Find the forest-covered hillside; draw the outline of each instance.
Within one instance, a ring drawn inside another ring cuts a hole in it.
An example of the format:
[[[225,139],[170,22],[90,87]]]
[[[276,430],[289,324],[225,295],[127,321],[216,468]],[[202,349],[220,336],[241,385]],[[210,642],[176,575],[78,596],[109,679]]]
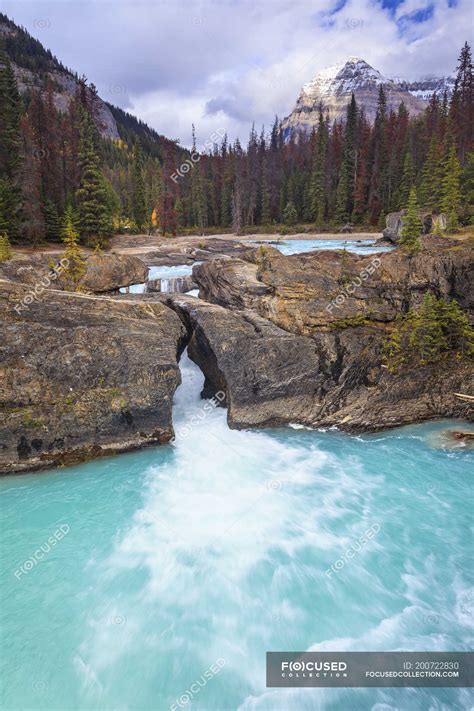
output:
[[[45,240],[59,241],[64,231],[65,213],[84,243],[103,244],[112,233],[125,230],[133,232],[157,230],[174,234],[185,229],[234,228],[237,232],[249,227],[308,222],[318,229],[336,229],[349,220],[360,226],[382,226],[387,213],[407,206],[411,188],[416,188],[418,204],[426,209],[449,214],[451,228],[471,220],[474,173],[473,144],[474,107],[472,58],[468,43],[463,46],[458,62],[456,83],[451,98],[434,94],[423,114],[412,118],[403,103],[396,112],[388,110],[384,87],[380,86],[376,116],[373,125],[366,118],[363,107],[352,97],[345,118],[331,123],[322,110],[313,133],[284,138],[277,117],[270,129],[252,130],[247,145],[229,142],[225,133],[214,135],[205,147],[195,146],[191,153],[162,136],[135,117],[101,100],[93,84],[72,73],[34,38],[0,14],[0,231],[11,241],[37,244]]]

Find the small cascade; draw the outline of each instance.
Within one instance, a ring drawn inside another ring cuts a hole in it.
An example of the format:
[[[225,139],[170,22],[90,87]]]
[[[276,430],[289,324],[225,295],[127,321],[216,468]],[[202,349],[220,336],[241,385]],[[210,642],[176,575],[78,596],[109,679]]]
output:
[[[147,287],[146,289],[147,293],[159,292],[166,293],[185,293],[197,287],[191,275],[184,275],[186,276],[181,276],[161,278],[154,279],[147,282]]]

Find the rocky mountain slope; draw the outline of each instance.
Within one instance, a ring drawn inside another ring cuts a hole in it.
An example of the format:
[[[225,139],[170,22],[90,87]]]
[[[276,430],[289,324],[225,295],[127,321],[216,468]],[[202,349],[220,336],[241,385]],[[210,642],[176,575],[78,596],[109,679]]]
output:
[[[367,118],[372,122],[375,117],[379,87],[383,85],[386,93],[388,108],[396,110],[403,100],[410,114],[416,115],[424,109],[429,98],[435,91],[442,94],[445,89],[450,94],[454,82],[453,78],[429,79],[417,82],[410,82],[400,79],[391,79],[384,76],[362,59],[357,57],[350,57],[347,61],[336,64],[321,71],[314,79],[303,86],[293,111],[281,124],[287,137],[291,132],[311,130],[317,123],[321,106],[329,115],[330,121],[344,117],[347,105],[353,92],[359,105],[363,106]]]
[[[20,93],[25,94],[32,90],[45,91],[49,84],[53,89],[53,100],[55,108],[62,112],[66,112],[71,101],[80,87],[85,91],[98,130],[102,137],[113,140],[117,140],[131,133],[140,137],[144,145],[151,147],[174,143],[169,139],[164,137],[132,115],[106,102],[88,85],[82,82],[78,74],[65,67],[53,54],[23,28],[18,26],[5,15],[0,12],[0,45],[5,49],[13,68]]]

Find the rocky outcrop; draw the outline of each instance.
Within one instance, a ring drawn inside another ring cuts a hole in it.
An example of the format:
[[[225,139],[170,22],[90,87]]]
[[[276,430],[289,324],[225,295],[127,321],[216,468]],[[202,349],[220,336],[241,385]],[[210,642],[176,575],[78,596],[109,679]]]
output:
[[[148,266],[171,266],[187,264],[191,265],[197,262],[206,261],[217,256],[227,255],[232,256],[237,256],[249,248],[248,246],[235,240],[216,238],[193,238],[180,237],[167,239],[166,243],[161,244],[155,248],[150,249],[149,245],[145,239],[142,252],[136,252]],[[121,240],[121,244],[128,244],[125,240]]]
[[[229,425],[236,428],[270,426],[297,423],[312,426],[334,426],[353,431],[371,431],[435,417],[469,417],[472,407],[472,364],[463,358],[447,359],[431,365],[409,367],[393,374],[382,362],[381,347],[397,316],[420,303],[426,290],[449,299],[456,298],[466,311],[474,309],[472,248],[469,243],[429,235],[422,239],[422,252],[412,257],[401,248],[392,252],[361,256],[338,250],[285,256],[269,245],[240,251],[240,259],[216,258],[194,267],[192,280],[199,285],[201,299],[175,293],[109,296],[60,291],[54,283],[37,293],[38,264],[47,269],[44,260],[13,260],[0,268],[0,304],[4,337],[0,347],[2,365],[0,399],[0,473],[44,468],[170,440],[173,435],[171,416],[173,394],[180,378],[177,357],[188,340],[189,354],[205,373],[204,397],[225,391]],[[101,290],[123,283],[124,264],[113,255],[93,255],[91,264],[98,265],[90,285]],[[133,273],[127,279],[137,281],[143,274]]]
[[[175,313],[160,303],[86,295],[49,289],[19,312],[15,307],[29,292],[30,287],[12,281],[0,280],[0,307],[2,318],[0,413],[0,473],[44,468],[170,440],[173,435],[171,416],[173,394],[180,380],[177,356],[184,343],[185,329]]]
[[[85,263],[86,269],[85,275],[80,281],[80,287],[87,291],[98,293],[112,291],[134,284],[145,282],[147,277],[148,269],[142,260],[133,255],[122,255],[106,253],[94,253],[87,258]],[[61,285],[61,278],[59,282]]]
[[[219,259],[194,267],[192,276],[200,289],[200,297],[231,309],[252,308],[261,316],[270,320],[280,327],[297,334],[310,336],[321,330],[326,331],[342,326],[347,327],[352,319],[364,320],[380,325],[391,321],[410,307],[421,303],[424,293],[429,290],[438,295],[457,299],[464,309],[473,308],[473,296],[469,284],[473,277],[472,249],[468,246],[446,238],[431,235],[422,238],[423,250],[414,257],[402,250],[362,256],[340,251],[326,251],[285,256],[273,248],[259,248],[243,255],[241,260]]]
[[[383,232],[383,239],[391,243],[396,244],[401,237],[401,232],[403,225],[403,217],[406,211],[402,210],[403,211],[393,212],[386,215],[386,226]]]
[[[84,291],[96,293],[111,292],[136,283],[144,283],[147,277],[148,269],[142,260],[133,255],[122,255],[110,253],[84,253],[85,273],[79,283],[79,287]],[[51,255],[46,252],[38,255],[20,255],[8,261],[0,263],[0,277],[26,285],[30,285],[33,290],[43,291],[50,288],[67,290],[68,282],[67,272],[62,267],[67,265],[63,255],[56,253]]]
[[[472,309],[472,251],[468,245],[432,236],[422,239],[424,250],[414,257],[401,250],[362,257],[342,252],[311,253],[286,257],[274,250],[255,250],[243,260],[219,259],[195,267],[192,274],[200,289],[200,295],[220,307],[195,302],[184,305],[175,301],[176,310],[187,313],[188,325],[199,334],[193,337],[193,356],[200,365],[213,360],[214,366],[206,375],[209,390],[227,388],[230,426],[252,425],[252,392],[265,402],[263,423],[290,422],[321,426],[335,425],[352,430],[374,430],[436,417],[468,417],[472,405],[456,398],[454,393],[472,390],[472,363],[457,359],[455,369],[448,360],[422,367],[408,368],[400,374],[391,373],[382,363],[381,345],[397,315],[420,303],[426,290],[447,298],[456,298],[464,309]],[[265,339],[269,331],[261,324],[270,322],[288,336],[284,347],[275,360],[278,364],[282,357],[289,372],[303,374],[304,395],[296,388],[297,379],[278,377],[284,390],[274,399],[271,385],[275,364],[271,358],[275,346]],[[251,337],[241,324],[250,320],[259,330],[259,349],[254,351]],[[235,405],[244,389],[250,399],[242,409]],[[248,359],[258,361],[259,367],[250,367]],[[290,345],[292,337],[296,339],[294,348]],[[287,403],[282,412],[279,402]]]
[[[205,374],[203,397],[212,397],[219,391],[226,392],[226,398],[221,403],[227,405],[229,424],[234,427],[277,425],[291,421],[309,420],[315,412],[314,393],[322,379],[320,360],[313,343],[308,339],[294,336],[249,311],[231,312],[224,308],[187,296],[170,295],[167,301],[181,316],[190,334],[188,353]]]
[[[388,213],[386,217],[386,226],[383,232],[383,240],[396,245],[400,239],[403,226],[403,219],[406,213],[406,209],[396,212]],[[422,231],[425,235],[446,230],[447,224],[446,215],[442,213],[438,214],[427,213],[421,216],[422,224]]]

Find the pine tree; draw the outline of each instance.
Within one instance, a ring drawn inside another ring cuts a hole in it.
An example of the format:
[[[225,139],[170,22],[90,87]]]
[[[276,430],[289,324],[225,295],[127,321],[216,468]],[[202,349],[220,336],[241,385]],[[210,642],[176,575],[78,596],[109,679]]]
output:
[[[419,195],[420,202],[423,207],[436,211],[441,210],[442,190],[442,183],[444,178],[446,166],[446,157],[444,147],[436,135],[433,135],[425,163],[423,165]]]
[[[458,214],[460,210],[461,200],[460,180],[461,172],[461,167],[456,154],[455,146],[451,145],[448,156],[444,178],[442,184],[442,192],[441,209],[447,216],[447,228],[448,232],[454,232],[459,228]]]
[[[236,235],[242,234],[241,233],[243,225],[242,212],[242,190],[240,180],[240,176],[238,176],[235,183],[234,190],[232,196],[232,228]]]
[[[345,222],[351,217],[354,206],[354,193],[357,158],[357,120],[358,110],[354,94],[352,94],[351,101],[347,108],[345,128],[343,161],[342,162],[337,190],[336,203],[336,220],[339,222]]]
[[[100,160],[95,144],[95,128],[90,114],[85,109],[82,113],[80,133],[80,144],[79,157],[81,173],[80,186],[76,194],[79,210],[81,236],[91,244],[102,244],[107,237],[112,233],[112,223],[111,216],[107,203],[107,198],[104,180],[100,168]]]
[[[317,226],[323,226],[325,221],[326,204],[325,195],[325,182],[326,172],[325,168],[327,144],[327,128],[323,116],[322,109],[319,113],[318,128],[312,168],[310,192],[311,208],[312,217]]]
[[[61,231],[62,240],[65,245],[65,251],[61,258],[67,260],[67,264],[63,272],[66,278],[66,283],[69,289],[73,290],[77,290],[79,282],[86,270],[85,263],[82,257],[79,245],[79,234],[75,226],[75,221],[77,217],[74,213],[72,206],[68,205],[64,214],[62,230]]]
[[[383,355],[385,361],[392,372],[397,372],[402,367],[416,367],[439,361],[448,354],[453,354],[459,357],[474,358],[474,330],[470,325],[469,319],[455,300],[449,301],[438,299],[428,292],[424,295],[422,305],[418,308],[411,308],[405,316],[399,318],[389,338],[383,345]]]
[[[286,205],[283,214],[283,222],[288,225],[292,225],[296,224],[298,217],[294,202],[290,200]]]
[[[474,152],[469,152],[466,159],[466,164],[462,172],[461,179],[462,204],[466,206],[467,215],[466,220],[469,224],[473,224],[474,220]]]
[[[55,204],[51,200],[47,199],[43,203],[42,210],[45,229],[45,235],[47,240],[50,241],[57,242],[61,240],[61,221]]]
[[[175,203],[175,210],[177,218],[177,225],[178,229],[185,226],[185,216],[184,207],[182,199],[178,197]]]
[[[144,172],[144,161],[143,150],[138,142],[134,147],[133,157],[132,180],[132,216],[139,230],[143,229],[147,221],[147,211]]]
[[[268,185],[268,180],[266,163],[264,162],[262,169],[262,194],[261,201],[262,205],[261,210],[261,218],[260,220],[261,224],[265,225],[269,224],[271,220],[270,209],[270,193]]]
[[[5,52],[0,49],[0,232],[5,233],[12,239],[18,239],[20,232],[20,225],[19,214],[21,202],[18,180],[20,140],[19,124],[20,120],[20,98],[14,74],[9,60]]]
[[[361,110],[360,114],[358,134],[359,134],[359,142],[360,146],[358,152],[356,176],[354,190],[354,208],[351,218],[354,222],[361,223],[367,220],[367,199],[368,183],[370,178],[369,173],[369,159],[370,137],[371,129]]]
[[[403,166],[403,172],[398,194],[398,209],[401,209],[407,205],[411,189],[414,184],[414,171],[412,155],[410,151],[408,150],[405,155]]]
[[[207,214],[207,206],[204,181],[202,173],[202,168],[201,163],[202,157],[198,154],[196,146],[195,128],[193,123],[192,128],[192,155],[198,156],[191,169],[191,200],[192,218],[193,226],[198,228],[202,235],[208,223]]]
[[[388,162],[387,139],[387,105],[385,92],[381,84],[379,90],[377,111],[375,118],[372,139],[370,162],[371,164],[371,176],[368,200],[368,209],[370,220],[372,224],[377,224],[380,213],[388,208],[389,191],[388,190]]]
[[[31,122],[27,114],[21,118],[21,137],[22,135],[20,177],[22,204],[21,214],[22,220],[22,236],[27,242],[36,246],[45,236],[46,229],[42,207],[42,192],[41,168],[38,156],[36,137]]]
[[[416,253],[420,248],[420,243],[419,238],[421,234],[422,226],[421,221],[418,214],[419,210],[417,200],[416,188],[412,187],[411,189],[407,206],[407,212],[403,220],[400,243],[408,248],[411,253]]]
[[[449,115],[450,123],[455,135],[459,160],[464,165],[467,153],[471,152],[474,148],[474,80],[471,50],[467,42],[463,46],[458,62],[457,74],[451,101]]]
[[[7,234],[3,233],[4,234],[0,234],[0,263],[3,262],[8,261],[12,256],[10,244]]]

